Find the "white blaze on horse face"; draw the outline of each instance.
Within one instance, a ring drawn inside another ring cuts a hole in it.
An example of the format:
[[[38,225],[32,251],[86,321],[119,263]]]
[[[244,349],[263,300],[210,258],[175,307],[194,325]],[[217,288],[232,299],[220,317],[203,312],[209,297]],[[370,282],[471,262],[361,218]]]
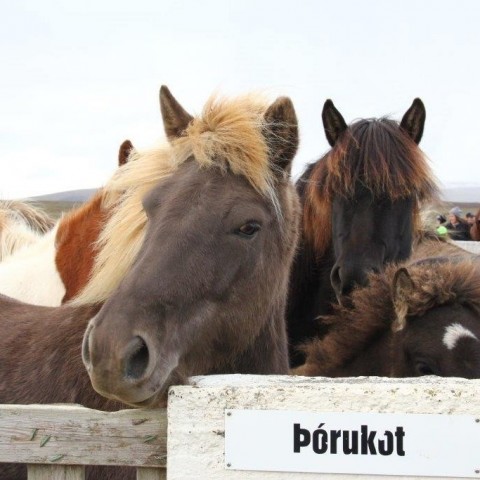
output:
[[[451,351],[455,347],[459,339],[463,337],[469,337],[479,341],[475,334],[466,328],[462,325],[458,323],[454,323],[445,328],[445,333],[443,338],[443,342],[446,347]]]

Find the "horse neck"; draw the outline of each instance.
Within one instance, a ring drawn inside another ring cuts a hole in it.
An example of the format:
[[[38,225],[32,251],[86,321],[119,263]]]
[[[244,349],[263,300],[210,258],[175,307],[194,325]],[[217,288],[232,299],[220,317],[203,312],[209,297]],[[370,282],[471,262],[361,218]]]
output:
[[[88,282],[93,266],[95,256],[97,252],[96,243],[107,218],[107,213],[102,210],[101,197],[96,197],[93,202],[72,218],[66,217],[60,224],[57,236],[59,240],[55,260],[58,272],[65,286],[65,293],[62,302],[69,300],[76,296]]]
[[[93,307],[75,309],[70,307],[47,308],[24,304],[0,295],[0,318],[2,326],[0,341],[0,403],[77,403],[94,408],[105,402],[92,389],[88,375],[81,359],[81,343],[89,320],[95,313],[97,309]]]
[[[334,263],[333,252],[331,247],[319,257],[311,245],[302,238],[291,270],[289,288],[287,310],[287,327],[290,350],[290,362],[292,366],[297,366],[303,363],[305,357],[298,350],[299,345],[312,338],[322,336],[326,333],[326,328],[317,317],[325,315],[332,313],[332,303],[336,303],[336,297],[330,281],[330,273]]]

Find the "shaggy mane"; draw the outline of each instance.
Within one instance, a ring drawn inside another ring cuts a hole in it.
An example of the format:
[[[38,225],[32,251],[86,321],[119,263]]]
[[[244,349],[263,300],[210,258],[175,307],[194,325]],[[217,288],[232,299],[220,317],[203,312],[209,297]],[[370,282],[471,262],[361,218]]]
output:
[[[54,226],[55,222],[47,213],[29,203],[16,200],[0,200],[0,212],[6,216],[18,221],[22,221],[27,225],[35,232],[42,234],[46,233]]]
[[[0,261],[14,253],[18,250],[35,242],[40,238],[54,226],[54,221],[43,211],[25,202],[13,200],[0,200]]]
[[[425,262],[411,260],[400,265],[390,264],[383,273],[369,275],[369,286],[355,289],[352,294],[352,307],[335,306],[334,314],[323,317],[331,327],[330,333],[322,339],[315,339],[303,346],[307,359],[304,366],[299,367],[298,374],[327,375],[332,371],[343,366],[355,357],[380,334],[391,328],[396,319],[396,315],[392,297],[393,281],[395,274],[400,267],[406,267],[415,286],[414,293],[408,298],[406,307],[407,317],[424,315],[427,311],[437,306],[458,303],[472,309],[480,314],[480,259],[459,249],[450,250],[439,242],[429,243],[430,252],[439,247],[439,252],[450,251],[449,256],[430,258]]]
[[[210,98],[200,116],[193,119],[182,136],[169,143],[165,140],[160,146],[144,151],[132,151],[128,163],[120,167],[105,187],[106,191],[105,206],[113,208],[113,212],[98,240],[98,252],[89,282],[80,294],[72,301],[77,304],[104,302],[129,270],[142,245],[146,228],[147,218],[142,205],[143,198],[161,180],[173,174],[180,165],[192,157],[204,168],[218,168],[244,176],[257,191],[267,196],[276,204],[274,174],[269,163],[269,146],[264,135],[266,125],[264,117],[268,104],[262,97],[249,95],[232,99]]]
[[[304,223],[307,227],[305,234],[307,239],[314,245],[319,256],[323,254],[331,241],[331,202],[334,195],[342,195],[346,198],[352,198],[358,183],[370,190],[374,197],[386,196],[392,200],[413,196],[417,201],[414,222],[417,226],[419,221],[417,218],[421,203],[436,198],[438,190],[433,174],[423,153],[417,145],[399,126],[398,122],[387,118],[360,120],[349,126],[329,152],[313,165],[306,181],[304,207]]]

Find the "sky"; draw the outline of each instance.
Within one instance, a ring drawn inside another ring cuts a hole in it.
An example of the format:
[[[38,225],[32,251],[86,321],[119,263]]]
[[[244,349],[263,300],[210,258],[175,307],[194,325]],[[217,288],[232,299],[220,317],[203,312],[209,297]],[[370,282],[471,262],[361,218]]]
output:
[[[421,146],[431,162],[432,169],[442,185],[480,185],[480,121],[480,2],[476,0],[356,0],[317,1],[251,0],[182,0],[91,1],[73,2],[42,0],[3,1],[0,23],[0,198],[20,198],[75,189],[98,187],[106,183],[116,168],[118,147],[124,139],[130,139],[137,148],[148,148],[164,138],[158,98],[159,87],[164,83],[189,113],[200,113],[206,99],[215,92],[230,96],[260,90],[273,100],[280,94],[292,97],[300,126],[300,147],[293,165],[294,178],[329,149],[320,119],[324,100],[331,98],[348,123],[358,119],[385,115],[399,121],[416,96],[421,98],[426,106],[427,118]]]

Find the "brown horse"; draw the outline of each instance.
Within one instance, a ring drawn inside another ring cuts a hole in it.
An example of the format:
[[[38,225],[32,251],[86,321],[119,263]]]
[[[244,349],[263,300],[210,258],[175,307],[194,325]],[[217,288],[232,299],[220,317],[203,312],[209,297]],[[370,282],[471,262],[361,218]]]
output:
[[[161,102],[166,131],[171,142],[149,152],[135,153],[132,161],[118,170],[117,185],[123,195],[108,223],[115,246],[120,240],[125,248],[118,250],[107,241],[100,248],[111,248],[114,253],[111,263],[125,266],[124,254],[131,260],[132,238],[140,238],[136,259],[124,281],[117,277],[119,284],[90,327],[84,354],[96,384],[106,385],[98,371],[107,361],[97,349],[104,340],[110,350],[112,339],[123,351],[122,341],[126,340],[129,358],[125,364],[129,384],[138,389],[144,359],[166,359],[154,365],[156,374],[163,375],[171,355],[178,357],[179,365],[160,386],[161,392],[150,399],[128,395],[121,400],[129,403],[159,405],[165,400],[168,385],[194,374],[225,373],[288,373],[288,361],[284,313],[288,274],[296,244],[299,213],[298,197],[289,179],[289,170],[298,142],[297,123],[293,106],[288,98],[280,98],[269,106],[250,97],[207,103],[203,117],[191,119],[164,86],[161,91]],[[103,410],[117,409],[119,405],[95,393],[81,359],[81,343],[88,321],[101,307],[100,303],[84,305],[77,301],[56,308],[27,305],[0,295],[0,366],[0,403],[43,403],[72,402]],[[0,465],[0,479],[25,479],[25,468],[17,465]],[[89,468],[88,479],[133,478],[131,472],[105,474]],[[108,332],[111,313],[119,322]],[[114,225],[114,218],[128,220],[119,227]],[[158,342],[166,342],[164,351],[156,349]],[[121,352],[112,351],[112,361],[121,356]],[[125,233],[119,238],[116,227]],[[120,305],[129,297],[129,305]]]
[[[88,202],[65,215],[59,223],[56,238],[56,250],[55,261],[56,267],[65,288],[65,293],[62,300],[63,303],[75,297],[84,287],[88,283],[97,251],[97,240],[110,215],[111,208],[104,206],[105,189],[100,189]],[[129,140],[125,140],[121,145],[119,150],[118,161],[119,166],[126,164],[129,156],[133,150],[133,145]]]
[[[291,274],[287,319],[292,367],[303,363],[304,357],[297,347],[308,339],[325,333],[326,327],[316,320],[318,316],[330,313],[334,302],[346,302],[354,285],[366,285],[369,271],[381,271],[387,263],[406,259],[410,255],[413,236],[419,222],[418,213],[423,202],[435,196],[437,188],[426,160],[418,145],[422,136],[426,114],[423,103],[416,98],[400,123],[385,118],[356,121],[349,126],[330,100],[325,103],[322,115],[326,136],[332,148],[324,157],[309,166],[296,184],[303,204],[302,236]]]
[[[322,339],[316,339],[305,345],[306,363],[294,370],[294,374],[312,376],[379,376],[406,377],[432,374],[442,376],[455,376],[480,379],[480,258],[448,244],[428,240],[424,246],[433,256],[436,251],[439,255],[409,261],[399,266],[389,265],[383,273],[371,274],[369,285],[355,290],[352,294],[352,307],[336,306],[334,313],[323,320],[331,325],[330,332]]]
[[[471,239],[475,241],[480,241],[480,208],[475,215],[474,223],[470,229],[470,231]]]
[[[290,99],[280,98],[269,107],[250,98],[231,102],[209,101],[201,118],[193,118],[179,105],[165,87],[161,89],[161,104],[163,117],[170,145],[133,158],[126,168],[139,169],[143,163],[157,173],[157,180],[143,200],[147,220],[142,242],[129,272],[92,321],[84,338],[83,355],[94,388],[105,396],[136,406],[155,406],[171,384],[184,382],[188,375],[203,373],[287,373],[288,361],[284,313],[289,271],[296,244],[298,200],[289,178],[290,167],[298,142],[297,121]]]

